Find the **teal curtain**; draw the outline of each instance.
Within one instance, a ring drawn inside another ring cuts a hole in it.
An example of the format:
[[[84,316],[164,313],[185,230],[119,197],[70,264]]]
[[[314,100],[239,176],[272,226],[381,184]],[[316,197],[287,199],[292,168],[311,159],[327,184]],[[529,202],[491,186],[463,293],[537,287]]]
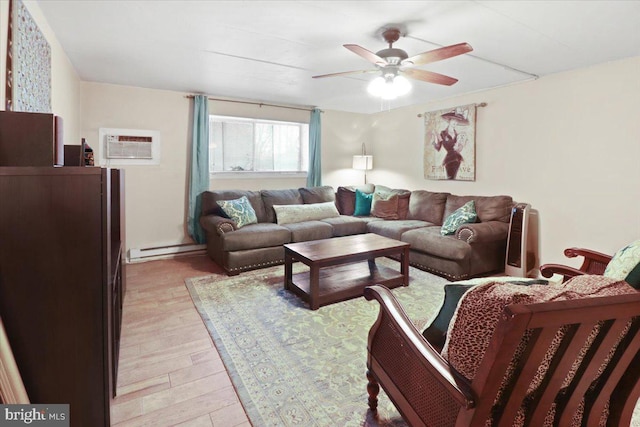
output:
[[[202,200],[202,192],[209,190],[209,117],[208,100],[207,96],[201,95],[194,96],[193,113],[192,144],[189,187],[188,232],[195,242],[201,244],[206,242],[206,235],[199,222]]]
[[[315,187],[321,185],[321,111],[316,108],[311,111],[310,123],[309,126],[309,168],[307,178],[307,187]]]

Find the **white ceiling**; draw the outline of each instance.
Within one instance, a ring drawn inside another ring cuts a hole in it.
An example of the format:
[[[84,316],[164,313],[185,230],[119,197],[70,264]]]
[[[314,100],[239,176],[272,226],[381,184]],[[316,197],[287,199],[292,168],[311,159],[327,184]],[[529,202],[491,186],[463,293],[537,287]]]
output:
[[[410,56],[446,45],[467,42],[475,49],[472,53],[419,67],[460,79],[458,83],[449,87],[414,81],[411,94],[391,102],[390,108],[422,103],[614,60],[640,55],[640,1],[271,1],[259,1],[39,0],[39,5],[82,80],[188,92],[274,103],[313,106],[328,109],[365,113],[380,111],[382,103],[366,94],[366,86],[373,74],[313,79],[313,75],[374,68],[371,64],[341,46],[347,43],[358,44],[374,52],[387,47],[380,35],[380,29],[398,23],[407,33],[393,46],[405,50]]]

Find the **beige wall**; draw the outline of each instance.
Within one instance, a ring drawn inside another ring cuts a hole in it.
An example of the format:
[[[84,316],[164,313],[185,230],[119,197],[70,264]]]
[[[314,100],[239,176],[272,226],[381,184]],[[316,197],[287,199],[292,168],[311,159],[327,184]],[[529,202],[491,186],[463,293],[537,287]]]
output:
[[[37,3],[33,1],[23,1],[27,8],[50,45],[51,51],[51,61],[52,113],[62,117],[64,129],[64,144],[80,144],[80,128],[81,122],[80,99],[80,80],[75,70],[43,15]],[[0,110],[5,110],[6,58],[9,1],[5,0],[0,0]]]
[[[456,194],[484,195],[509,194],[517,201],[528,202],[539,212],[541,262],[564,262],[563,248],[574,246],[590,247],[611,254],[632,240],[640,238],[640,93],[640,57],[584,69],[548,76],[534,81],[419,106],[378,113],[371,117],[373,143],[374,169],[370,174],[371,181],[393,187],[450,192]],[[476,145],[476,182],[431,181],[423,178],[423,122],[416,114],[476,102],[487,102],[489,106],[478,109]],[[332,185],[340,184],[339,178],[324,181]]]
[[[126,240],[127,248],[146,248],[191,242],[186,236],[185,226],[186,208],[186,166],[188,151],[188,143],[190,103],[181,93],[105,84],[83,82],[81,103],[83,113],[82,134],[95,152],[95,158],[99,160],[101,147],[98,141],[99,128],[139,129],[160,131],[161,154],[159,165],[129,166],[122,167],[125,171]]]
[[[96,83],[83,82],[82,87],[83,135],[99,157],[98,133],[100,128],[142,129],[160,131],[161,149],[160,164],[150,166],[124,166],[126,177],[126,225],[127,249],[137,249],[188,243],[193,243],[187,234],[185,225],[188,184],[187,166],[189,157],[192,120],[192,101],[183,93]],[[309,112],[305,111],[226,102],[210,101],[210,113],[215,114],[290,121],[309,122]],[[297,188],[306,184],[306,179],[301,178],[285,179],[212,179],[210,187],[214,189],[228,189]]]

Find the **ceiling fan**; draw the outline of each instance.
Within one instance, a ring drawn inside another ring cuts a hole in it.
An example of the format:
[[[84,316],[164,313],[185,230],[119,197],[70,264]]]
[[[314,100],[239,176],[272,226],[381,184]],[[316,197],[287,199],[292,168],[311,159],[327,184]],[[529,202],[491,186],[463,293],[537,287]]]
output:
[[[313,78],[321,78],[357,74],[381,72],[381,77],[373,80],[369,87],[369,92],[387,99],[400,95],[398,91],[406,93],[410,88],[410,84],[401,75],[417,80],[449,86],[455,84],[458,80],[454,78],[433,72],[412,68],[416,66],[427,64],[464,54],[473,50],[469,44],[461,43],[425,52],[409,57],[404,50],[392,47],[394,43],[400,38],[401,32],[398,28],[392,27],[384,30],[382,35],[389,47],[374,53],[356,44],[347,44],[343,46],[375,65],[377,69],[350,71],[313,76]],[[395,96],[384,96],[384,86],[390,87],[395,84],[399,86]]]

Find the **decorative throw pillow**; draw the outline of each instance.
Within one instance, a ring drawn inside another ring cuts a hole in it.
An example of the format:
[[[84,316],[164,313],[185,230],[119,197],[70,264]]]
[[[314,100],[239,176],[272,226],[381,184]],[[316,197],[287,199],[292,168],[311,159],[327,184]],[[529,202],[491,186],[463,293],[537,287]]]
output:
[[[370,215],[373,193],[368,194],[364,193],[357,189],[356,192],[355,208],[353,216],[366,216]]]
[[[468,290],[476,286],[471,284],[449,284],[444,286],[445,296],[441,307],[435,318],[431,322],[429,326],[424,330],[422,334],[425,338],[436,350],[441,351],[444,345],[448,328],[460,300]]]
[[[375,192],[372,197],[371,210],[370,215],[376,217],[386,219],[399,219],[398,210],[399,198],[397,194],[386,193],[386,194]]]
[[[297,223],[307,221],[317,220],[334,217],[338,217],[340,215],[336,207],[334,202],[325,202],[323,203],[300,204],[292,205],[273,205],[273,208],[276,214],[277,224],[283,225],[284,224]]]
[[[476,222],[477,218],[477,214],[475,208],[475,202],[471,200],[456,210],[447,217],[441,227],[441,235],[451,235],[455,233],[459,226],[463,224],[472,223]]]
[[[640,289],[640,240],[636,240],[636,241],[621,249],[614,255],[604,271],[604,276],[620,280],[624,280],[636,289]]]
[[[339,212],[343,215],[353,215],[355,208],[355,190],[345,187],[341,186],[337,188],[336,195],[336,199],[337,205]]]
[[[230,200],[217,201],[217,203],[225,214],[236,223],[237,228],[240,228],[246,225],[258,223],[255,211],[246,196],[243,196],[238,199]]]

